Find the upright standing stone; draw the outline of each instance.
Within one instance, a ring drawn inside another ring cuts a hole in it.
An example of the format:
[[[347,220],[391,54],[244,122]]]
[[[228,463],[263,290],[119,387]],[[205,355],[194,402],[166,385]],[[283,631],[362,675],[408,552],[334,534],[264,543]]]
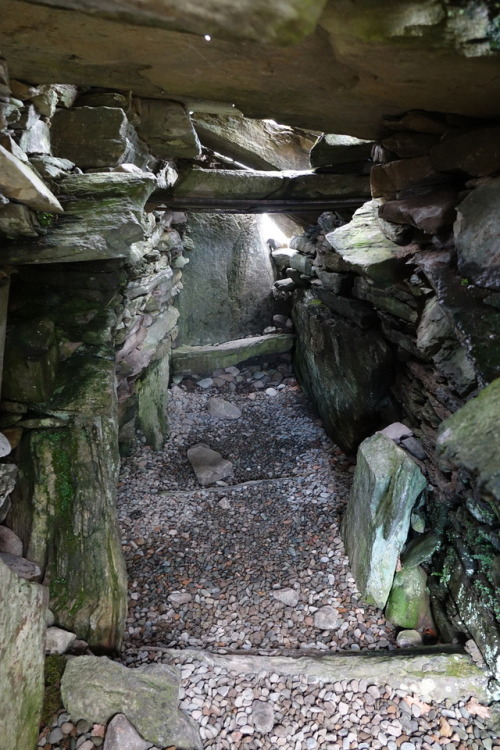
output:
[[[44,689],[44,644],[47,602],[43,587],[38,584],[28,582],[12,572],[0,559],[0,631],[2,635],[0,642],[0,708],[1,746],[13,750],[31,750],[35,745],[38,732]]]
[[[363,442],[358,450],[356,467],[351,495],[342,523],[342,535],[354,578],[364,600],[384,608],[391,589],[399,555],[407,538],[410,522],[411,511],[418,497],[426,485],[426,480],[414,461],[387,436],[378,433]]]
[[[125,622],[127,584],[116,514],[115,497],[119,463],[117,435],[116,399],[113,361],[75,355],[65,362],[59,373],[58,384],[53,398],[43,406],[47,411],[64,415],[68,421],[68,428],[31,430],[20,446],[20,496],[13,509],[13,528],[23,540],[28,557],[44,569],[44,580],[50,587],[51,607],[59,625],[74,632],[94,647],[110,650],[119,648]]]

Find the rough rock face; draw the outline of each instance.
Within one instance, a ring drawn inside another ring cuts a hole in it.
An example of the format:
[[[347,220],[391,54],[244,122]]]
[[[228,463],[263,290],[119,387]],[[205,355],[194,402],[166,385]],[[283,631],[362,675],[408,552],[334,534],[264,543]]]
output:
[[[255,169],[304,170],[309,168],[309,152],[314,142],[314,138],[295,133],[292,129],[277,124],[269,120],[250,120],[241,116],[198,113],[194,118],[195,128],[203,145],[232,159]]]
[[[323,3],[251,3],[225,4],[223,14],[218,4],[175,7],[169,29],[159,28],[157,15],[149,18],[143,2],[138,16],[136,3],[127,2],[126,24],[105,17],[117,3],[93,4],[93,15],[66,7],[89,9],[90,3],[68,0],[64,7],[52,7],[15,0],[2,0],[0,46],[17,78],[29,81],[35,74],[39,82],[64,81],[134,92],[139,97],[172,99],[188,104],[201,100],[233,104],[246,115],[325,132],[334,130],[364,138],[379,136],[382,117],[415,108],[485,117],[499,116],[500,106],[497,95],[498,11],[482,0],[469,3],[465,20],[459,3],[417,3],[407,0],[397,3],[397,14],[393,0],[383,2],[332,0],[325,5],[317,27],[313,29]],[[260,43],[263,39],[289,41],[300,38],[301,42],[286,49]],[[155,23],[147,30],[148,43],[144,45],[144,20]],[[39,33],[42,28],[51,28],[50,36]],[[257,39],[257,43],[241,40],[241,36]],[[61,6],[61,2],[46,0],[49,4]],[[456,80],[462,84],[457,96]],[[214,35],[208,43],[204,34]]]
[[[138,138],[124,111],[120,108],[106,107],[87,107],[83,106],[68,110],[60,109],[55,113],[52,122],[51,134],[54,156],[70,160],[82,168],[93,168],[107,166],[117,166],[124,163],[133,164],[141,168],[146,166],[148,157],[147,148]]]
[[[426,481],[415,462],[389,438],[380,433],[363,442],[358,451],[353,487],[342,525],[343,539],[354,577],[363,599],[384,608],[391,589],[399,555],[408,535],[411,511],[417,499],[426,486]]]
[[[31,748],[35,746],[38,730],[44,690],[44,642],[46,625],[47,597],[42,586],[24,580],[14,573],[0,560],[0,598],[2,602],[0,609],[0,631],[2,635],[0,646],[0,659],[2,666],[2,678],[0,682],[0,724],[2,728],[2,742],[6,748]]]
[[[189,216],[188,231],[192,246],[189,256],[190,263],[183,271],[183,292],[178,303],[180,313],[179,328],[179,343],[190,345],[211,344],[238,338],[248,334],[257,334],[272,322],[274,303],[271,292],[274,276],[261,218],[257,216],[239,216],[193,213]]]
[[[75,721],[82,717],[90,722],[106,723],[116,713],[123,713],[145,739],[160,746],[174,745],[181,750],[197,750],[202,747],[198,732],[191,722],[178,708],[179,676],[175,670],[163,664],[135,669],[129,669],[106,658],[84,656],[69,660],[62,679],[61,689],[64,705]]]
[[[294,305],[293,317],[297,333],[294,366],[302,385],[318,406],[326,429],[340,447],[349,452],[355,450],[361,440],[384,422],[393,421],[390,417],[392,404],[389,391],[393,376],[393,361],[391,351],[376,328],[361,328],[345,317],[332,315],[330,309],[309,291]]]
[[[498,227],[498,206],[500,202],[500,177],[482,184],[457,206],[457,220],[454,227],[455,239],[458,257],[458,267],[462,276],[470,279],[477,285],[500,291],[500,231]]]

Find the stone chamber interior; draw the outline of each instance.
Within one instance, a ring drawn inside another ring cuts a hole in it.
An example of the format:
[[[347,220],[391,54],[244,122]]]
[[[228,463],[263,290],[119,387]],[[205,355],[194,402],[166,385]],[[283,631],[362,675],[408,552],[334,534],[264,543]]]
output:
[[[222,17],[214,3],[161,10],[143,3],[35,2],[1,2],[0,41],[0,341],[1,357],[0,452],[0,749],[105,750],[184,748],[398,749],[500,748],[498,708],[500,671],[500,264],[500,139],[498,2],[367,3],[286,1],[275,8],[239,0]],[[267,585],[271,606],[263,615],[253,604]]]

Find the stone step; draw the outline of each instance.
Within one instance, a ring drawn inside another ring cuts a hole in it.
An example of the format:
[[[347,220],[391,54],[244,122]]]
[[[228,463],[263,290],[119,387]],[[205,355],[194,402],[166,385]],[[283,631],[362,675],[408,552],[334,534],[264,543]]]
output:
[[[161,649],[168,660],[178,665],[198,663],[211,669],[218,668],[242,675],[268,673],[289,676],[312,678],[328,683],[357,680],[365,680],[371,685],[386,686],[407,691],[426,701],[439,701],[448,700],[454,703],[473,697],[488,704],[494,697],[488,690],[488,675],[473,663],[470,657],[453,649],[446,650],[429,647],[417,649],[401,649],[397,651],[319,654],[319,652],[269,656],[241,651],[223,654],[194,649]]]
[[[291,350],[294,342],[294,336],[290,334],[270,334],[229,341],[217,345],[181,346],[172,352],[172,368],[173,374],[185,375],[210,373],[217,369],[236,365],[256,356],[281,354]]]

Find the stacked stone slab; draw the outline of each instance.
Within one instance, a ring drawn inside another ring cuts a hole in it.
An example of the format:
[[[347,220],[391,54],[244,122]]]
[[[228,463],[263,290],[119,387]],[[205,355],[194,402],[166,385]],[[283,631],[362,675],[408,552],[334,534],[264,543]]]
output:
[[[199,145],[187,112],[177,103],[133,100],[118,92],[88,91],[81,96],[75,86],[36,86],[6,79],[0,109],[0,226],[6,270],[16,267],[16,283],[10,298],[11,313],[6,337],[0,425],[11,448],[17,448],[20,481],[1,518],[20,538],[26,557],[50,591],[51,605],[57,624],[70,629],[94,647],[110,651],[120,646],[126,610],[126,578],[116,518],[115,497],[120,443],[124,452],[132,445],[138,427],[152,446],[160,448],[167,434],[166,405],[170,353],[179,312],[172,305],[181,286],[183,214],[145,212],[146,201],[156,187],[168,188],[177,177],[171,157],[199,154]]]
[[[474,637],[489,666],[497,676],[500,639],[496,568],[499,546],[498,486],[493,479],[500,463],[498,401],[492,391],[500,374],[498,244],[499,177],[498,125],[438,114],[414,111],[386,119],[387,136],[373,148],[372,200],[356,212],[350,222],[335,227],[338,217],[324,213],[314,236],[303,237],[302,251],[311,258],[311,240],[316,250],[312,266],[316,276],[308,292],[295,292],[294,315],[298,339],[296,362],[298,376],[314,398],[334,440],[353,451],[377,421],[379,430],[391,422],[388,412],[374,410],[363,394],[373,394],[380,383],[378,360],[373,361],[371,382],[364,367],[359,371],[351,366],[359,349],[358,338],[364,326],[393,353],[392,367],[384,376],[394,412],[414,433],[400,442],[427,478],[430,489],[425,502],[420,501],[413,513],[408,539],[413,543],[429,529],[437,533],[437,542],[423,563],[436,574],[427,578],[439,630],[450,641],[460,633]],[[466,459],[471,440],[490,469],[482,472],[480,462]],[[399,588],[411,576],[416,581],[418,566],[408,566],[394,580]],[[342,398],[344,420],[332,421],[330,402]],[[346,422],[361,411],[357,431],[346,440]],[[351,348],[339,332],[339,327],[352,326]],[[435,449],[438,429],[440,450],[445,450],[446,462],[441,466]],[[490,386],[475,400],[475,393],[490,382]],[[393,593],[393,614],[400,593]],[[470,427],[447,430],[462,423]],[[341,365],[331,362],[335,352]],[[319,331],[311,336],[313,324]]]

